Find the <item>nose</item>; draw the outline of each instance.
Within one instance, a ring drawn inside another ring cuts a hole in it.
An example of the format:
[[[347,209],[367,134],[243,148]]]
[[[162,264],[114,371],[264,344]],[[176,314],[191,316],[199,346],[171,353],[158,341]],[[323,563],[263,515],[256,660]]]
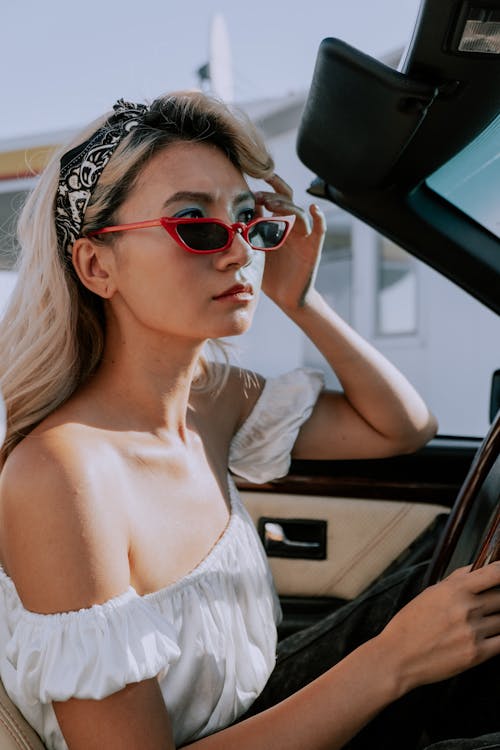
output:
[[[231,266],[244,267],[250,264],[253,258],[254,251],[246,241],[242,235],[242,230],[237,228],[231,245],[227,249],[219,253],[213,255],[215,266],[221,270]]]

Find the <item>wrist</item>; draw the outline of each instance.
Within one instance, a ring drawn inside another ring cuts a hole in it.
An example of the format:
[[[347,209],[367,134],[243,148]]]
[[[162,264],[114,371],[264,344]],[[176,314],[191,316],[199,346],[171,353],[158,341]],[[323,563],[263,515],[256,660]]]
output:
[[[388,644],[377,636],[363,643],[320,677],[317,681],[321,693],[328,696],[329,703],[335,706],[334,716],[336,724],[344,718],[349,738],[382,710],[401,697],[399,673],[395,667],[391,652],[387,650]]]
[[[275,300],[280,309],[289,317],[300,324],[300,319],[307,317],[311,314],[316,312],[320,312],[322,308],[327,307],[327,304],[322,296],[315,287],[311,287],[303,297],[293,302],[286,300]]]
[[[381,662],[384,666],[384,672],[387,683],[387,689],[391,696],[390,702],[397,700],[413,689],[416,685],[411,684],[399,646],[388,634],[384,629],[380,634],[373,639],[374,646],[377,650]]]

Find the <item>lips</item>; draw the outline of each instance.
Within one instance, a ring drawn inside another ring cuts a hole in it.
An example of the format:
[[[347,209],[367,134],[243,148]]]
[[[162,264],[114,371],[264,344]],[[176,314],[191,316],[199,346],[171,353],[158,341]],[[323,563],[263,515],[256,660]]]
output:
[[[253,295],[253,290],[251,284],[238,284],[231,287],[220,294],[213,297],[214,300],[229,298],[250,299]]]

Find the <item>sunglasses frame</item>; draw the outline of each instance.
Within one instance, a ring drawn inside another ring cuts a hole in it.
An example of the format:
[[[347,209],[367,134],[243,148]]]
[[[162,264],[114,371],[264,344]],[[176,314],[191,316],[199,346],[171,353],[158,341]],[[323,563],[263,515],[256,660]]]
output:
[[[281,217],[259,217],[246,224],[242,222],[228,224],[216,218],[179,218],[162,217],[156,219],[106,227],[89,232],[85,235],[90,238],[96,236],[115,232],[162,226],[181,248],[191,253],[204,255],[222,252],[228,249],[233,242],[236,234],[240,234],[252,249],[268,252],[280,248],[285,242],[294,224],[296,218],[295,214]],[[208,223],[220,225],[228,231],[228,239],[225,245],[219,248],[208,250],[197,250],[188,246],[176,230],[179,225],[194,224],[201,224]],[[271,248],[256,247],[249,242],[248,235],[250,230],[257,224],[264,222],[279,222],[285,223],[286,227],[282,240],[276,245]]]

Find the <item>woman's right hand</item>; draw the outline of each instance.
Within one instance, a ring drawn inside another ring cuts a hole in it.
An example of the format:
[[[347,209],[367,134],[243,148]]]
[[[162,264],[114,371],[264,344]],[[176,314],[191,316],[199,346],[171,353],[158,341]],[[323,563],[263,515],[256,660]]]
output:
[[[471,573],[470,566],[458,569],[442,581],[426,589],[399,612],[389,623],[378,637],[385,647],[390,659],[395,660],[395,669],[401,695],[418,686],[446,679],[479,664],[500,653],[500,575],[500,562],[495,562]]]

